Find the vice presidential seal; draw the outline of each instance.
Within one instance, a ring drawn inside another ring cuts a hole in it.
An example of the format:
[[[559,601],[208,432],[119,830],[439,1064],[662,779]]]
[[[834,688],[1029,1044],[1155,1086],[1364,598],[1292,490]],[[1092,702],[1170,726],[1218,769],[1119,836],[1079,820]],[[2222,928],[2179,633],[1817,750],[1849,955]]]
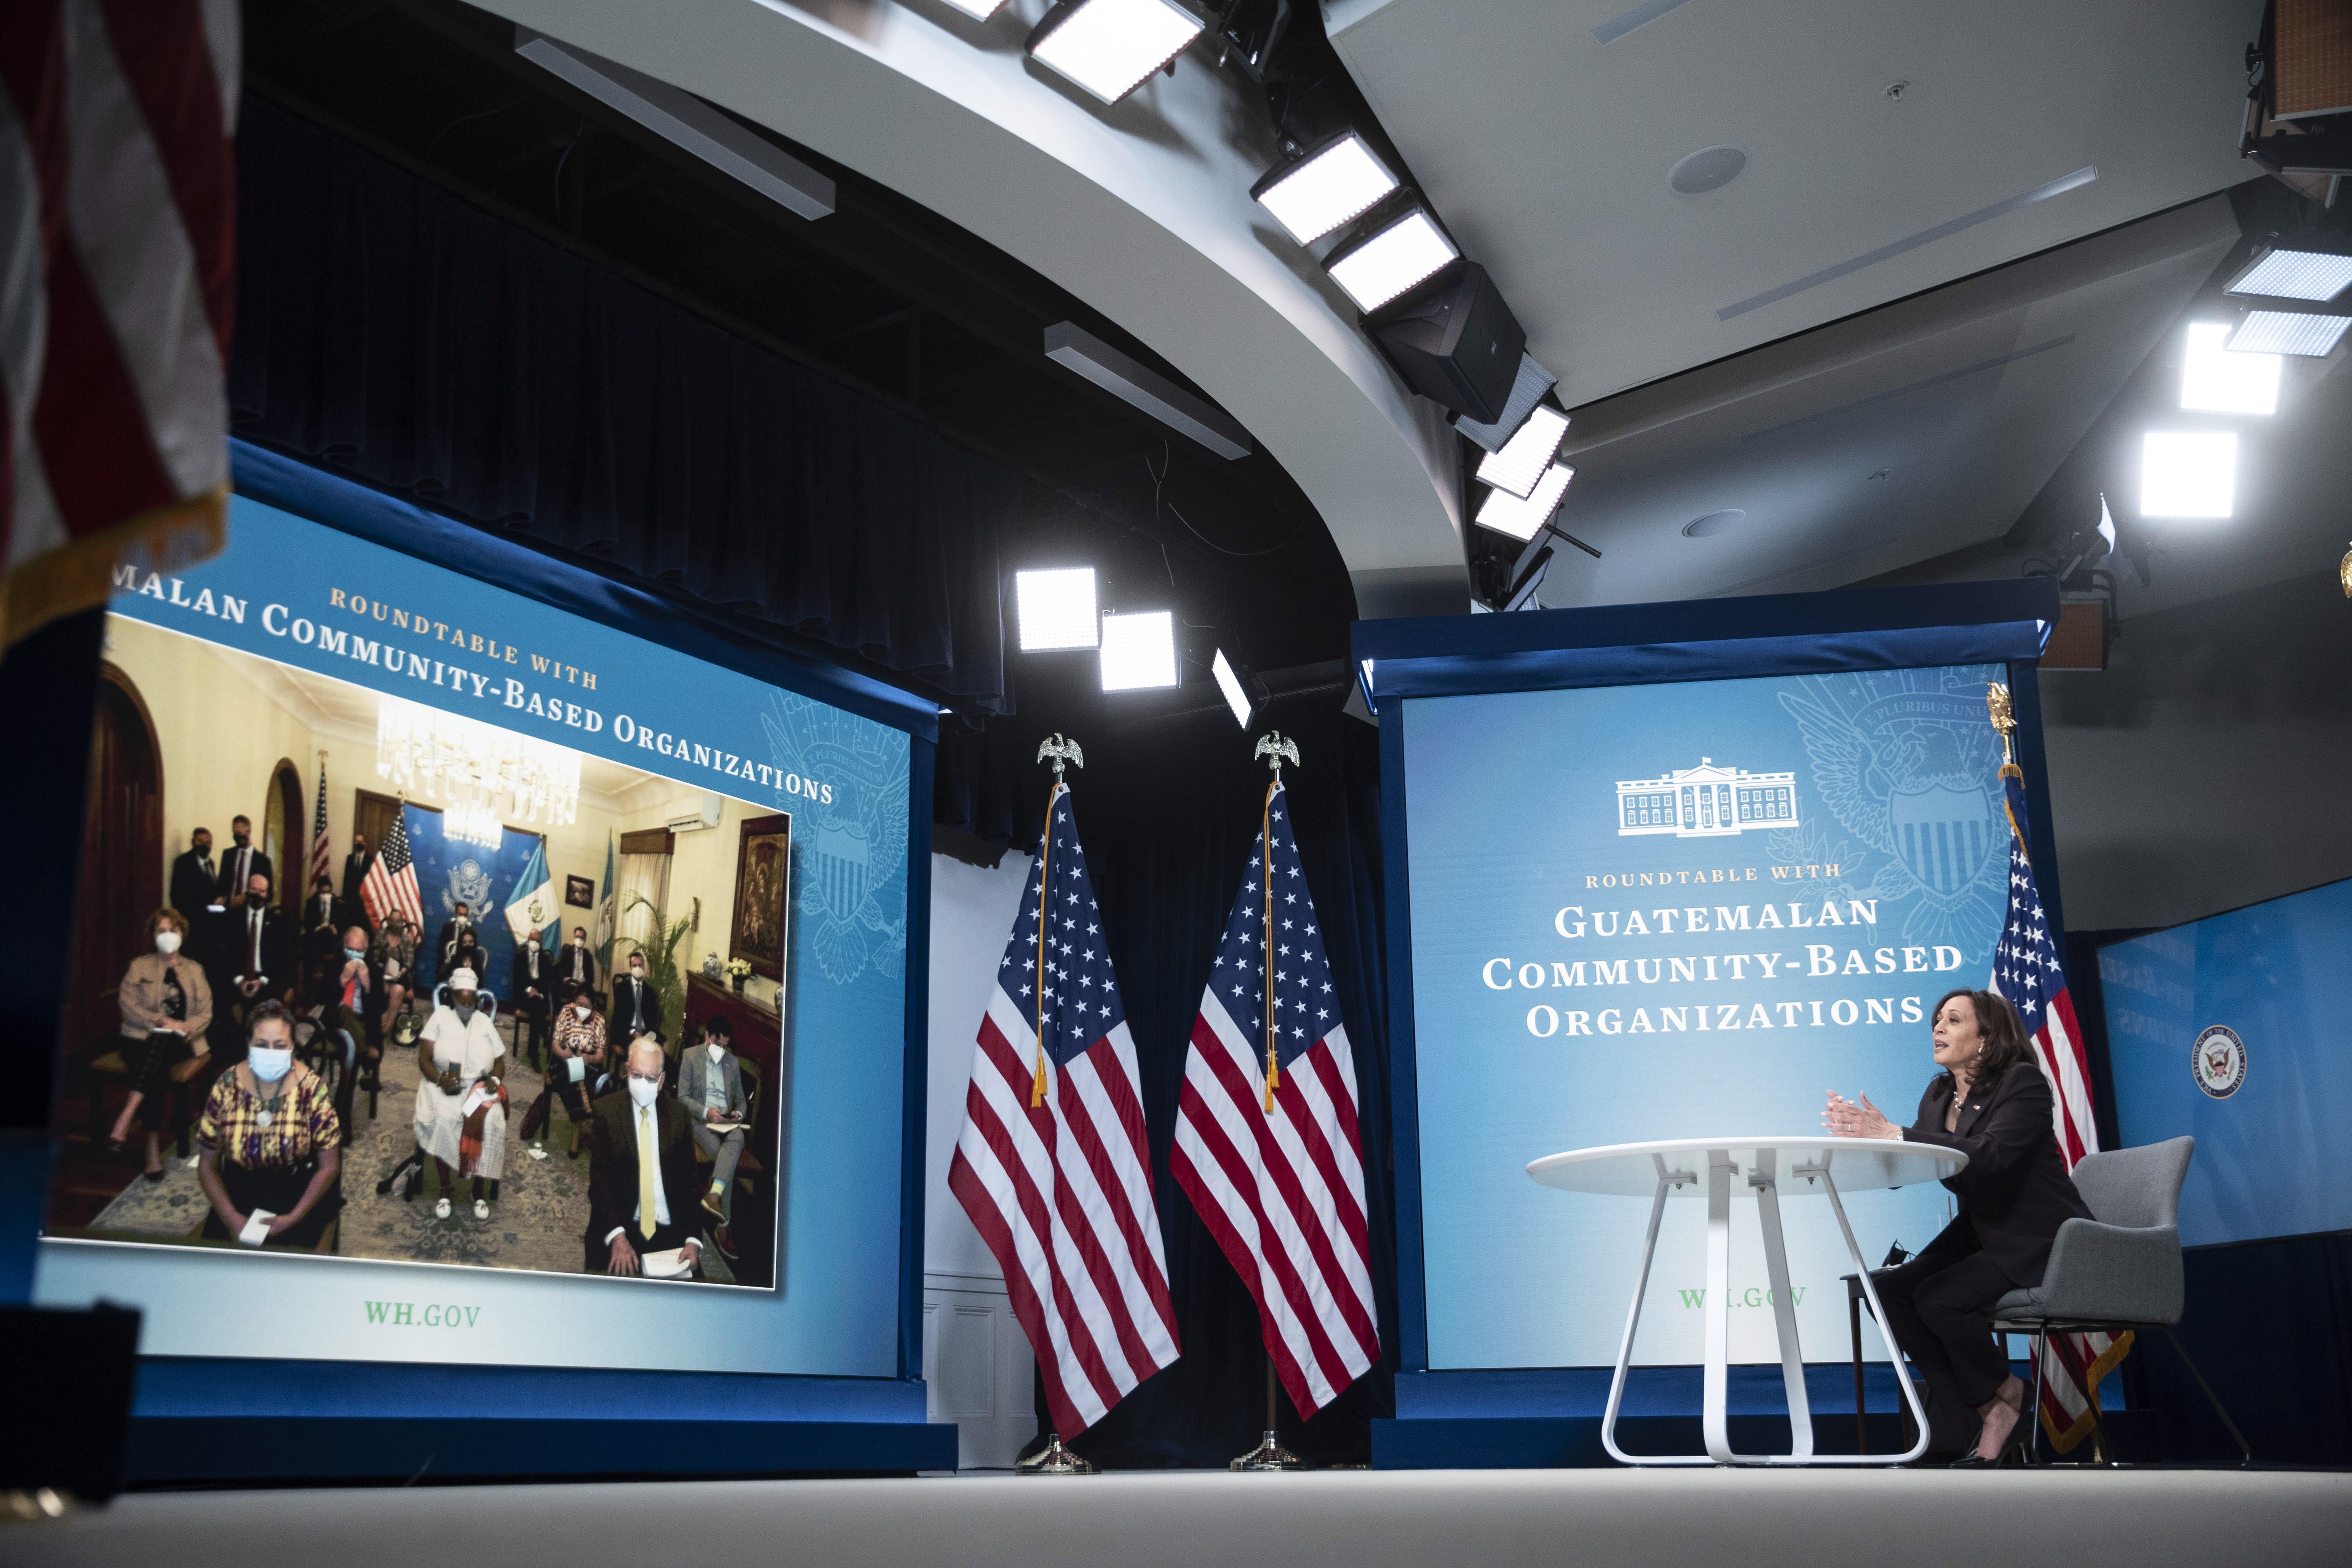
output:
[[[2191,1072],[2199,1088],[2210,1098],[2224,1099],[2235,1093],[2244,1081],[2247,1069],[2247,1053],[2243,1041],[2229,1026],[2215,1025],[2201,1032],[2191,1047]]]

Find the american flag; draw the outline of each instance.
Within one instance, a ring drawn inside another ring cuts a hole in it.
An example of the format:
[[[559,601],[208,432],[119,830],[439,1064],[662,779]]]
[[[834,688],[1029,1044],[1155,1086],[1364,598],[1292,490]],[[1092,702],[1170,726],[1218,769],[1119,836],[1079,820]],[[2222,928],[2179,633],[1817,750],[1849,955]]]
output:
[[[1175,1361],[1179,1352],[1140,1100],[1136,1051],[1111,965],[1066,787],[1057,782],[1049,799],[1045,833],[979,1028],[964,1119],[948,1183],[1002,1267],[1013,1309],[1037,1356],[1056,1431],[1067,1437],[1091,1426],[1145,1377]]]
[[[1263,825],[1221,942],[1192,1030],[1171,1159],[1172,1173],[1258,1303],[1263,1342],[1296,1409],[1311,1416],[1367,1371],[1380,1353],[1370,1267],[1353,1058],[1286,808],[1286,793],[1278,783],[1269,789]]]
[[[332,878],[332,852],[329,836],[325,757],[322,752],[320,758],[312,838],[310,856],[310,882],[313,884],[321,876]]]
[[[405,828],[404,805],[396,810],[377,855],[365,869],[361,896],[373,923],[380,928],[394,912],[401,915],[414,927],[422,928],[421,897]]]
[[[15,0],[0,6],[0,564],[6,571],[6,637],[17,639],[58,616],[105,602],[117,564],[168,573],[218,552],[224,536],[228,472],[225,376],[235,300],[232,138],[239,73],[239,11],[236,0]]]
[[[2053,1131],[2069,1171],[2085,1155],[2097,1151],[2086,1055],[2058,947],[2053,941],[2039,895],[2021,826],[2027,817],[2022,773],[2011,763],[2001,768],[2012,837],[2009,871],[2009,907],[2003,931],[1996,948],[1990,986],[2017,1007],[2038,1060],[2053,1089]],[[2116,1339],[2102,1334],[2050,1336],[2044,1343],[2041,1421],[2059,1451],[2071,1449],[2094,1426],[2087,1393],[2128,1352],[2133,1338],[2128,1331]]]

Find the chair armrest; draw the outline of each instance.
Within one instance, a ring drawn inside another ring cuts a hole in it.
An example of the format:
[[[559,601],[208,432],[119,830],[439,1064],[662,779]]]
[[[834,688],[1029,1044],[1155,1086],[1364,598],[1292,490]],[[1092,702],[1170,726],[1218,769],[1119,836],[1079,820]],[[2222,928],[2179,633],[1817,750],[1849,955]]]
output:
[[[2122,1227],[2080,1218],[2065,1220],[2054,1239],[2039,1295],[2052,1317],[2168,1324],[2178,1321],[2183,1308],[2183,1268],[2177,1226]]]

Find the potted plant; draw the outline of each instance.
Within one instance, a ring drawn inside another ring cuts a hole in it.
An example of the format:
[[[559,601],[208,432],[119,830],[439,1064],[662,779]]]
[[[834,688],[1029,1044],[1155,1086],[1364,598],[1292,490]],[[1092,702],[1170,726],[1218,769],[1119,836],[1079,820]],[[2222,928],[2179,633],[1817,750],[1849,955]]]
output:
[[[747,979],[753,971],[749,962],[740,958],[730,959],[725,966],[733,992],[739,995],[744,994]]]

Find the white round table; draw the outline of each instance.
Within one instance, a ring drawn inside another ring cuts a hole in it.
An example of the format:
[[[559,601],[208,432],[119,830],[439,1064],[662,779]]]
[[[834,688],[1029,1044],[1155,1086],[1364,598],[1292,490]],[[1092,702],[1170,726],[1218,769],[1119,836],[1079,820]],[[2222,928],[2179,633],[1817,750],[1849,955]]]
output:
[[[1626,1465],[1733,1465],[1902,1464],[1925,1452],[1928,1426],[1898,1351],[1888,1342],[1899,1385],[1910,1406],[1919,1437],[1910,1451],[1892,1456],[1816,1456],[1780,1215],[1780,1197],[1818,1193],[1829,1198],[1883,1337],[1885,1320],[1838,1191],[1895,1188],[1949,1177],[1968,1165],[1964,1152],[1928,1143],[1829,1137],[1815,1135],[1666,1140],[1577,1150],[1537,1159],[1526,1170],[1539,1184],[1572,1192],[1653,1198],[1646,1237],[1604,1416],[1602,1437],[1610,1455]],[[1627,1455],[1615,1442],[1614,1430],[1668,1194],[1704,1182],[1707,1205],[1703,1428],[1706,1453],[1662,1457]],[[1729,1320],[1729,1206],[1735,1192],[1756,1196],[1792,1431],[1791,1453],[1748,1456],[1732,1450],[1727,1436],[1727,1344]]]

